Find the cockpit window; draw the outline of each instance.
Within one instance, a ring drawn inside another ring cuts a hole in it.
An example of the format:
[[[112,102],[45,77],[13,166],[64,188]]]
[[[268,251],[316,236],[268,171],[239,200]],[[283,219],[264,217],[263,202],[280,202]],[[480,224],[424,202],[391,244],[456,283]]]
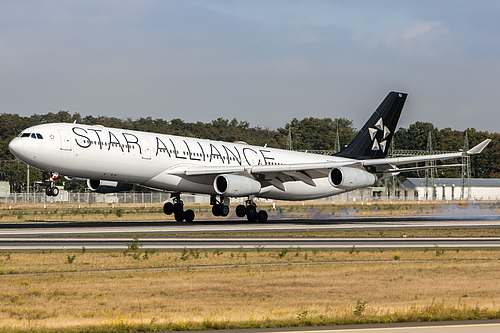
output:
[[[23,132],[17,136],[23,138],[30,137],[36,139],[43,139],[43,136],[39,133],[32,133]]]

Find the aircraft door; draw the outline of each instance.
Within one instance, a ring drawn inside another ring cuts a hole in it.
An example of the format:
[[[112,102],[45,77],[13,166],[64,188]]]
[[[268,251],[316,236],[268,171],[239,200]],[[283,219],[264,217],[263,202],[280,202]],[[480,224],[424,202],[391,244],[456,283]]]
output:
[[[142,159],[151,159],[151,147],[148,140],[144,138],[141,138],[139,141],[140,147],[141,145]]]
[[[63,150],[71,151],[71,144],[69,132],[65,130],[59,130],[59,134],[61,142],[61,146],[60,149]]]

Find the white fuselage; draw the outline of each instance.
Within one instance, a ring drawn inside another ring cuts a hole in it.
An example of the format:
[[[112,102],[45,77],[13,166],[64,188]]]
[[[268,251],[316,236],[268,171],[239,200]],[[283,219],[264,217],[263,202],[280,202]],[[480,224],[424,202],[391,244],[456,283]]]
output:
[[[30,136],[20,136],[11,141],[9,148],[15,156],[28,164],[45,171],[56,172],[64,176],[130,183],[175,192],[198,193],[216,195],[213,183],[213,175],[199,175],[186,177],[172,171],[179,169],[220,167],[224,168],[263,165],[284,165],[302,163],[317,163],[337,161],[350,161],[350,159],[240,144],[120,129],[76,124],[58,123],[38,125],[27,129],[22,133],[30,133]],[[298,180],[285,182],[286,190],[270,186],[263,187],[257,197],[290,200],[301,200],[325,197],[345,192],[346,191],[332,186],[326,176],[313,179],[315,187]]]

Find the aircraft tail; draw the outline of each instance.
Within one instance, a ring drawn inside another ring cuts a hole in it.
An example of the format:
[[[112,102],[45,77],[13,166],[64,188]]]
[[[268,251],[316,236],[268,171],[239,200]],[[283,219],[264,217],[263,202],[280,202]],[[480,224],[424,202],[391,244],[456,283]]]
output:
[[[361,159],[383,158],[386,156],[402,110],[407,97],[407,93],[395,92],[390,92],[351,142],[346,148],[335,154],[337,156]]]

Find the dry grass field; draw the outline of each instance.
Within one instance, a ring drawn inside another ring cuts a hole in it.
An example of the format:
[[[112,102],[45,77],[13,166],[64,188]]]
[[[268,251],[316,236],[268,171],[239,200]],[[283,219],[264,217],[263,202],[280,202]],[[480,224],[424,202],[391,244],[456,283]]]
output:
[[[500,318],[500,250],[450,250],[437,247],[425,250],[386,250],[360,251],[355,248],[341,251],[309,250],[294,248],[270,251],[260,246],[253,250],[221,250],[147,251],[140,248],[140,234],[138,241],[130,243],[128,251],[78,251],[0,252],[0,332],[125,332],[324,325],[361,323]],[[325,203],[285,205],[278,203],[277,209],[270,211],[270,218],[331,218],[349,216],[406,216],[437,215],[462,217],[472,215],[499,215],[499,203],[373,203],[369,205],[360,203],[338,204]],[[105,204],[80,205],[76,204],[0,204],[0,223],[54,221],[160,221],[172,219],[161,212],[161,205]],[[500,228],[482,229],[394,230],[299,232],[235,234],[230,236],[333,237],[401,237],[403,233],[410,237],[491,237],[500,235]],[[204,206],[192,205],[200,221],[211,218],[211,212]]]
[[[174,330],[243,327],[262,327],[418,320],[472,319],[500,317],[500,285],[497,280],[500,273],[500,252],[492,250],[451,251],[437,248],[433,250],[365,251],[304,251],[299,249],[235,251],[164,251],[148,252],[138,249],[125,252],[91,252],[1,253],[0,258],[0,330],[10,332],[18,330],[59,331],[134,331],[170,329]]]

